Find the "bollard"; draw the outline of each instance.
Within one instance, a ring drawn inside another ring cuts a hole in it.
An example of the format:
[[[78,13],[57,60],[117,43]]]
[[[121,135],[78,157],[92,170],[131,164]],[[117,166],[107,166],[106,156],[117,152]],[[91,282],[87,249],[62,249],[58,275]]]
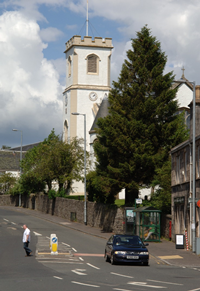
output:
[[[51,234],[50,239],[50,246],[51,254],[58,254],[58,250],[57,252],[58,248],[58,239],[56,235],[57,234]]]

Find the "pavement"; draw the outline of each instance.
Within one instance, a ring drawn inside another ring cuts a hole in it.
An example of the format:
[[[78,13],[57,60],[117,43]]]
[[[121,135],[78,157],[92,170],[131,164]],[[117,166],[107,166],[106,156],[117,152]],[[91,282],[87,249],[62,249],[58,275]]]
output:
[[[200,269],[200,256],[190,250],[184,249],[177,249],[175,243],[171,241],[165,239],[161,239],[161,242],[149,242],[148,248],[150,256],[150,264],[152,259],[156,260],[158,264],[162,264],[171,265],[177,266],[185,268],[194,268]],[[5,206],[1,206],[0,209],[2,208],[23,213],[29,215],[40,218],[53,223],[61,225],[65,227],[91,235],[105,239],[106,242],[112,234],[111,232],[105,232],[98,228],[92,227],[83,223],[73,222],[61,217],[53,216],[50,214],[46,214],[39,211],[20,207]]]

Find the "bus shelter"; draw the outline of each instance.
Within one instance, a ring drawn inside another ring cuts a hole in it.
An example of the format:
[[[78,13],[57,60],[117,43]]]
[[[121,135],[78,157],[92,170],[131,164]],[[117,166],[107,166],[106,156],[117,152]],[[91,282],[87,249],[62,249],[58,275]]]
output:
[[[140,236],[142,240],[151,241],[160,241],[160,229],[161,215],[161,211],[154,208],[150,206],[146,206],[146,207],[133,208],[133,207],[129,208],[125,208],[126,224],[126,230],[125,230],[127,234],[132,234]]]

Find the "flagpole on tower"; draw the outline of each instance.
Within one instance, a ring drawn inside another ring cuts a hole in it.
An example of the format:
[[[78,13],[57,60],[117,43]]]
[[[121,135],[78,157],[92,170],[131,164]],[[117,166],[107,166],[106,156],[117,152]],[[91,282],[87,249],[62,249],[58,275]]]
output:
[[[86,26],[86,36],[88,36],[88,0],[87,1],[87,13]]]

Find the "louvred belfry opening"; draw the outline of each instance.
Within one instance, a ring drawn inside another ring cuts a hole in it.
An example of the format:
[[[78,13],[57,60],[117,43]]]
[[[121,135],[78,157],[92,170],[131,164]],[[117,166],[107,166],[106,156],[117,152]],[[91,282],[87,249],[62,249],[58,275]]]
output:
[[[88,58],[88,73],[97,73],[97,56],[93,54],[91,55],[89,55]]]

